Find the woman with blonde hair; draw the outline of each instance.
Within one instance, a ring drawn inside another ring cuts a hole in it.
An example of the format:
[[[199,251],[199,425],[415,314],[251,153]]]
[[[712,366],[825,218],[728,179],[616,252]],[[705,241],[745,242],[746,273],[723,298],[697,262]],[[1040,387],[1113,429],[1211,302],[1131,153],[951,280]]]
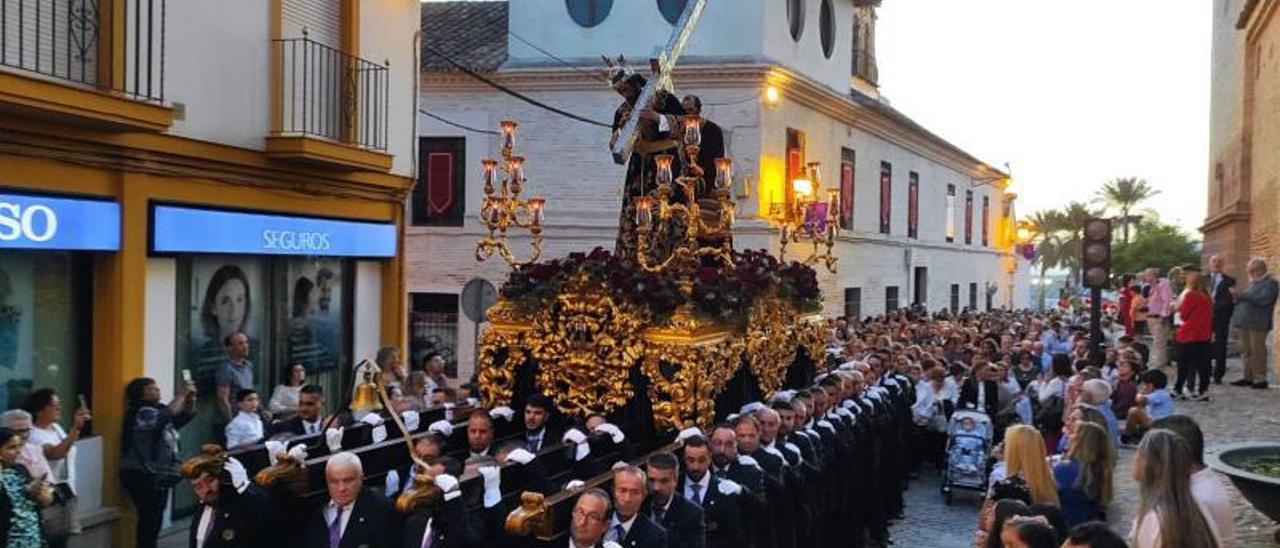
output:
[[[1176,302],[1177,314],[1181,321],[1174,335],[1178,350],[1177,359],[1177,376],[1173,394],[1175,398],[1182,397],[1197,401],[1207,401],[1211,370],[1210,359],[1210,349],[1212,337],[1212,324],[1213,304],[1212,299],[1208,294],[1204,277],[1198,271],[1186,271],[1186,287]],[[1182,392],[1185,384],[1187,392]]]
[[[1133,477],[1139,486],[1140,502],[1134,524],[1129,536],[1131,544],[1136,548],[1169,548],[1193,547],[1216,548],[1222,546],[1219,533],[1207,510],[1193,497],[1190,485],[1192,467],[1191,452],[1182,438],[1170,430],[1153,429],[1144,436],[1138,447],[1133,464]]]
[[[1061,502],[1063,516],[1069,526],[1100,519],[1104,508],[1111,500],[1113,493],[1114,450],[1104,426],[1082,420],[1075,425],[1071,441],[1063,460],[1053,467],[1053,473]]]
[[[1059,500],[1056,485],[1046,457],[1044,440],[1040,432],[1033,427],[1025,425],[1012,425],[1006,431],[1004,442],[1004,464],[1006,477],[1020,476],[1027,484],[1032,496],[1033,503],[1059,505]]]

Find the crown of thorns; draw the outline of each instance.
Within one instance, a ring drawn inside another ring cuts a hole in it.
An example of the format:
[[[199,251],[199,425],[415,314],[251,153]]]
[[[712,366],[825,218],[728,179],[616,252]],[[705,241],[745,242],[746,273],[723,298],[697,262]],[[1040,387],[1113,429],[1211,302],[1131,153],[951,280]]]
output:
[[[623,55],[619,55],[616,60],[610,58],[602,55],[601,57],[605,65],[605,72],[611,86],[616,89],[634,78],[642,78],[626,61]]]

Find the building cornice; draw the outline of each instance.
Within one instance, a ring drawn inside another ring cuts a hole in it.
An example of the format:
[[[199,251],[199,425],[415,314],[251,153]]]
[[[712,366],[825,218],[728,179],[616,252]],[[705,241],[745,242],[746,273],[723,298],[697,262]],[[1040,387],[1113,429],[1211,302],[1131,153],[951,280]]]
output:
[[[1250,213],[1247,208],[1243,209],[1230,210],[1218,213],[1207,218],[1204,223],[1199,229],[1203,233],[1222,228],[1235,223],[1248,223],[1251,217]]]
[[[1271,18],[1275,13],[1277,7],[1280,3],[1275,0],[1248,0],[1242,9],[1236,23],[1237,30],[1246,30],[1246,42],[1252,42],[1262,30],[1268,25]]]
[[[921,128],[909,127],[877,109],[855,102],[848,93],[843,94],[811,79],[766,60],[739,60],[713,64],[684,65],[676,69],[674,77],[682,86],[701,89],[730,88],[758,88],[769,84],[780,88],[784,98],[828,116],[849,126],[874,135],[921,156],[965,174],[976,180],[1003,181],[1007,174],[978,160],[960,148]],[[575,69],[566,67],[517,67],[503,68],[486,76],[497,83],[520,92],[559,91],[596,91],[609,90],[604,84]],[[421,75],[421,93],[444,92],[478,92],[491,90],[490,86],[463,73],[453,72],[428,72]],[[1002,190],[1003,182],[994,185]]]

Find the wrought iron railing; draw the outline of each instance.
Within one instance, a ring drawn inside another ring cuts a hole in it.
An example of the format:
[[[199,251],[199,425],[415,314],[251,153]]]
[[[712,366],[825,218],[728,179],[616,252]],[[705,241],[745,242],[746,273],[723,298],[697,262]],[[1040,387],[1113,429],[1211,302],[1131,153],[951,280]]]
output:
[[[388,67],[351,55],[304,37],[275,40],[280,70],[281,105],[274,132],[279,135],[296,135],[318,137],[371,150],[385,151],[387,147],[389,92]]]
[[[104,14],[99,0],[0,0],[0,68],[16,69],[45,76],[123,93],[135,99],[160,102],[164,97],[165,31],[165,0],[115,0],[122,3],[123,25],[113,25],[124,33],[120,40],[114,40],[109,28],[103,26],[115,14]],[[123,44],[123,55],[113,56],[110,51],[114,44]],[[110,61],[114,57],[121,60],[123,71],[116,73]]]

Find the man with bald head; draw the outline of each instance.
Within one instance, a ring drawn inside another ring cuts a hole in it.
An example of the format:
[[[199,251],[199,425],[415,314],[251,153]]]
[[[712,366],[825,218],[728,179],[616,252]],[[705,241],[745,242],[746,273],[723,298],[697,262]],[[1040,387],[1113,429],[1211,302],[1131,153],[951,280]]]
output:
[[[360,458],[352,452],[341,452],[330,456],[325,466],[325,477],[329,499],[313,516],[308,526],[308,547],[313,548],[390,548],[399,546],[398,534],[402,527],[389,500],[377,493],[363,488],[363,470]]]
[[[1231,291],[1235,286],[1237,280],[1223,272],[1225,261],[1220,255],[1214,255],[1209,258],[1208,287],[1213,301],[1212,318],[1212,330],[1211,357],[1213,363],[1212,376],[1215,384],[1221,384],[1226,370],[1227,345],[1231,318],[1234,312],[1235,298]]]
[[[1268,272],[1267,264],[1260,257],[1249,260],[1247,268],[1249,282],[1243,289],[1230,288],[1238,303],[1230,324],[1239,329],[1244,345],[1245,365],[1243,378],[1231,384],[1263,389],[1268,387],[1266,364],[1267,360],[1266,335],[1272,329],[1273,313],[1280,287]]]

